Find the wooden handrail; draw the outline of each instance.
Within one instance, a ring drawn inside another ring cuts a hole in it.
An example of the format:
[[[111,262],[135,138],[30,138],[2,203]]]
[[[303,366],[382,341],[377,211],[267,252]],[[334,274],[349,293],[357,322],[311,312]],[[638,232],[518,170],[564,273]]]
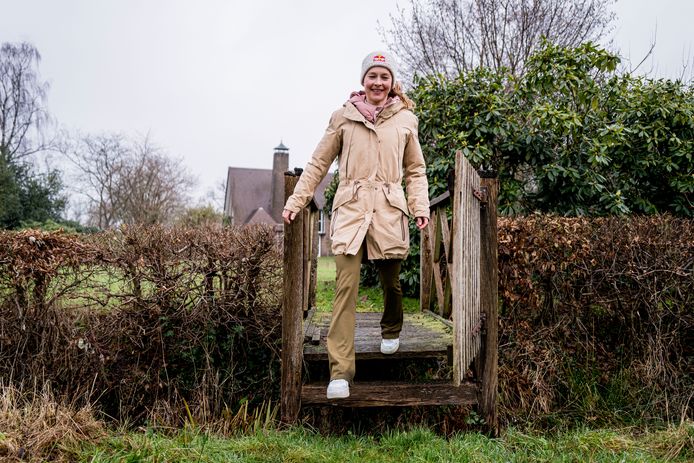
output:
[[[440,207],[447,206],[450,202],[450,193],[451,192],[447,191],[442,194],[436,197],[430,201],[430,209],[438,208]]]

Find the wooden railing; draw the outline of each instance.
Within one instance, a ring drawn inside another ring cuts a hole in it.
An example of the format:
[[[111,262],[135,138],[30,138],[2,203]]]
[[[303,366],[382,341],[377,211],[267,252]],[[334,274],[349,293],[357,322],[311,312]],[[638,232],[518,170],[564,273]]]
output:
[[[291,225],[284,227],[283,308],[282,333],[281,411],[283,422],[294,422],[299,415],[301,388],[301,374],[303,366],[303,321],[311,307],[315,306],[317,256],[318,250],[318,209],[313,199],[309,205],[300,211]],[[285,199],[291,196],[301,173],[301,169],[295,169],[295,173],[285,172]]]
[[[445,319],[451,319],[453,330],[453,383],[458,386],[464,379],[469,368],[474,368],[477,378],[482,384],[480,391],[480,408],[484,411],[489,424],[496,423],[497,352],[498,284],[497,247],[497,208],[498,182],[494,173],[486,172],[476,172],[461,152],[457,152],[454,179],[447,192],[432,200],[430,225],[421,233],[420,258],[421,271],[420,288],[420,302],[422,311],[431,311],[435,302],[437,307],[435,312]],[[452,212],[450,223],[448,219],[449,205]]]

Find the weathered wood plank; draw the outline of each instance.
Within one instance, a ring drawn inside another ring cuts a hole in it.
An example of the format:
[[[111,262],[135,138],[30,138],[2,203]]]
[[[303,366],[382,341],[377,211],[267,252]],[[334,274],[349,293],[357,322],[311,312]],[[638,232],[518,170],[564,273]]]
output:
[[[435,225],[433,231],[434,244],[433,247],[433,261],[437,264],[440,260],[441,256],[444,249],[442,248],[443,236],[438,217],[443,214],[444,216],[446,211],[438,210],[433,213],[433,220]]]
[[[311,216],[311,252],[310,275],[309,293],[308,302],[308,307],[311,308],[315,307],[317,282],[317,269],[319,246],[319,211],[312,211]]]
[[[451,226],[452,242],[452,251],[455,256],[449,267],[451,275],[452,295],[453,345],[453,385],[460,385],[464,374],[462,370],[462,344],[463,296],[463,283],[461,273],[463,262],[463,256],[464,222],[462,202],[463,177],[462,170],[462,153],[457,151],[456,155],[453,205],[453,218]]]
[[[302,273],[303,277],[302,290],[302,309],[305,313],[309,308],[309,298],[311,273],[311,253],[312,249],[311,236],[312,235],[311,212],[310,208],[305,208],[301,211],[302,217],[303,233],[302,242],[303,246],[302,253]]]
[[[430,359],[445,359],[448,355],[448,349],[425,350],[424,348],[420,347],[411,350],[407,348],[401,348],[396,353],[388,355],[384,355],[378,349],[366,351],[362,350],[355,354],[356,361],[373,360],[381,360]],[[309,362],[328,362],[327,352],[321,349],[320,351],[314,351],[305,345],[304,361]],[[316,347],[312,345],[309,347]]]
[[[312,321],[315,311],[315,307],[312,307],[308,312],[306,317],[303,322],[304,338],[304,343],[310,340],[313,334],[314,328],[314,324],[313,326]]]
[[[447,205],[450,201],[450,193],[451,192],[447,191],[442,194],[436,197],[430,201],[430,210],[432,210],[436,208],[442,208]]]
[[[429,310],[425,310],[424,313],[435,318],[447,326],[452,329],[453,327],[453,323],[449,319],[442,317],[434,312],[433,312]]]
[[[431,250],[431,232],[433,225],[431,221],[421,232],[420,237],[420,307],[422,311],[431,309],[432,296],[433,270],[433,256]]]
[[[301,382],[303,346],[302,328],[303,314],[302,306],[303,302],[303,213],[298,213],[293,223],[284,226],[284,244],[283,281],[284,293],[283,297],[281,370],[281,420],[287,423],[295,423],[298,418],[301,405]],[[296,176],[285,174],[285,199],[291,195],[298,180]]]
[[[313,330],[312,336],[310,342],[313,345],[319,345],[321,336],[320,329],[319,327],[315,326]]]
[[[327,400],[326,395],[327,383],[307,384],[302,387],[302,404],[307,405],[323,405],[328,404],[337,406],[354,407],[401,406],[454,405],[476,404],[478,385],[468,382],[455,386],[450,383],[428,383],[416,384],[402,383],[368,382],[362,383],[356,382],[350,388],[350,397],[345,399],[337,399]]]
[[[481,256],[480,274],[481,282],[481,309],[485,317],[485,331],[481,342],[480,359],[481,386],[478,399],[481,414],[485,421],[488,432],[494,436],[498,435],[499,429],[497,407],[498,385],[498,279],[497,202],[499,186],[497,178],[482,178],[481,183],[482,187],[486,190],[487,200],[486,206],[482,209],[480,222]]]
[[[438,227],[440,231],[441,237],[442,242],[444,247],[448,262],[452,262],[453,251],[451,248],[451,244],[449,227],[448,220],[445,210],[441,210],[440,214],[437,214],[438,222]]]
[[[440,312],[440,316],[447,319],[450,318],[452,309],[452,290],[451,275],[450,270],[451,268],[450,263],[447,268],[447,271],[444,283],[443,300],[443,306]]]
[[[473,196],[473,189],[479,189],[479,177],[460,151],[456,153],[456,171],[453,202],[452,247],[451,277],[452,295],[453,343],[453,383],[459,385],[463,380],[467,370],[476,352],[473,329],[479,318],[479,200]]]
[[[468,272],[465,277],[469,285],[468,298],[468,304],[466,314],[466,331],[465,335],[466,345],[466,356],[463,361],[466,371],[479,351],[481,337],[479,327],[481,317],[480,312],[480,215],[481,202],[475,193],[480,190],[480,178],[476,171],[469,163],[466,167],[469,186],[469,199],[467,203],[469,219],[469,239],[467,243],[469,250],[466,266]]]
[[[395,354],[387,356],[380,353],[380,325],[381,313],[363,313],[356,313],[355,346],[356,359],[395,358],[426,358],[446,356],[447,351],[452,342],[451,328],[437,318],[421,313],[405,314],[400,340],[401,342],[399,351]],[[316,326],[320,333],[320,345],[304,344],[304,359],[308,361],[318,361],[327,360],[326,339],[331,317],[330,313],[316,313],[312,321],[312,326]]]
[[[441,274],[442,274],[440,261],[433,264],[434,270],[433,274],[435,286],[436,298],[437,306],[440,314],[442,314],[445,310],[446,305],[444,283]]]

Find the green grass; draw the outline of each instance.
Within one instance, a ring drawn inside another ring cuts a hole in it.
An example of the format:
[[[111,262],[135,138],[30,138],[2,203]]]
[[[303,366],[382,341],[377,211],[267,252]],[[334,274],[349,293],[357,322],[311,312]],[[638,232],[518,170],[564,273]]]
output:
[[[332,305],[335,288],[335,279],[336,271],[334,257],[330,256],[318,258],[317,274],[316,305],[318,311],[332,311]],[[357,312],[381,312],[383,309],[383,295],[380,287],[365,288],[360,286],[357,304]],[[414,298],[403,297],[403,311],[406,313],[414,313],[419,312],[419,300]]]
[[[694,459],[694,427],[691,423],[670,429],[636,434],[626,430],[577,430],[551,436],[529,434],[510,429],[500,439],[492,439],[477,433],[460,434],[447,440],[423,428],[405,432],[393,432],[383,436],[358,436],[324,437],[300,427],[285,431],[267,431],[245,436],[226,438],[189,430],[182,431],[170,436],[147,432],[116,435],[79,451],[80,460],[96,463],[115,462],[337,462],[614,462],[685,462]]]

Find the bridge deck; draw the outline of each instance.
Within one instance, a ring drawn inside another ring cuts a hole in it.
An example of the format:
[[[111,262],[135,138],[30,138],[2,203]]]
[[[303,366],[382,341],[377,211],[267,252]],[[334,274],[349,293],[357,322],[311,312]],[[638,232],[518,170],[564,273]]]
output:
[[[355,347],[357,360],[364,359],[399,358],[423,358],[447,356],[452,345],[452,329],[442,321],[427,313],[405,314],[402,332],[400,338],[400,348],[395,354],[387,356],[380,353],[380,325],[381,313],[372,313],[358,312],[356,318]],[[332,313],[326,312],[313,312],[305,322],[304,359],[310,361],[327,360],[326,339]]]

